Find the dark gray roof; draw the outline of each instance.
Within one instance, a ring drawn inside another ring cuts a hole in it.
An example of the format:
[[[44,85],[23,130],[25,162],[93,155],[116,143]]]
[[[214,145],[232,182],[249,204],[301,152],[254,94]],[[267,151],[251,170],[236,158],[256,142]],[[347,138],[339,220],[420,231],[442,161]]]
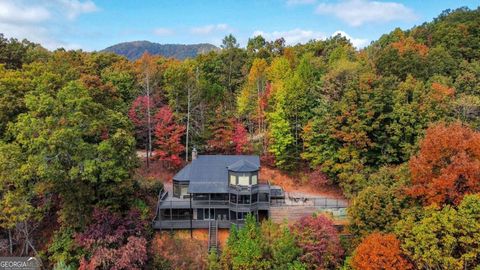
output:
[[[179,171],[173,178],[173,180],[180,181],[190,181],[188,191],[190,193],[228,193],[228,168],[231,166],[236,172],[257,171],[260,167],[260,161],[258,156],[250,155],[199,155],[196,159]]]
[[[230,171],[237,172],[251,172],[258,171],[259,169],[259,164],[257,165],[252,163],[245,159],[242,159],[228,166],[228,170]]]

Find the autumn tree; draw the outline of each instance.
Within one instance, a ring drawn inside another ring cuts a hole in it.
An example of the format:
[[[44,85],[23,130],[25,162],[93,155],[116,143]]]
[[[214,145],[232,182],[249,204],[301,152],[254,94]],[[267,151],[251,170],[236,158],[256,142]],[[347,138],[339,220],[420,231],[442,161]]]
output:
[[[480,263],[480,249],[478,245],[480,238],[480,196],[477,194],[473,195],[466,195],[458,206],[458,208],[448,205],[441,209],[430,207],[426,208],[423,212],[419,213],[414,212],[398,222],[395,229],[395,233],[402,243],[402,248],[407,256],[415,263],[416,267],[423,269],[471,269]]]
[[[235,147],[235,154],[244,154],[250,152],[251,148],[248,137],[248,133],[245,127],[241,122],[237,120],[234,125],[234,130],[232,140],[233,144]]]
[[[257,59],[259,58],[253,60],[252,66],[250,70],[246,84],[242,89],[239,95],[237,100],[238,104],[238,110],[240,114],[245,116],[248,120],[250,124],[252,129],[255,128],[255,122],[257,125],[256,129],[258,134],[264,132],[265,127],[264,120],[264,112],[262,112],[262,108],[260,102],[261,98],[265,91],[266,83],[266,73],[268,65],[264,59]]]
[[[361,191],[353,200],[352,204],[348,209],[348,214],[351,220],[349,228],[352,233],[358,236],[365,236],[374,231],[391,232],[395,223],[400,217],[401,211],[408,205],[405,198],[402,199],[401,190],[393,188],[389,188],[382,185],[368,187]]]
[[[338,233],[335,228],[333,222],[327,217],[323,215],[318,215],[316,216],[307,216],[302,218],[291,227],[292,232],[295,236],[297,245],[302,249],[302,254],[300,257],[300,261],[306,264],[307,269],[325,269],[336,268],[341,265],[341,259],[343,255],[343,250],[340,244]]]
[[[155,124],[154,121],[155,120],[153,116],[155,115],[157,109],[155,108],[153,99],[146,96],[139,96],[133,101],[128,113],[129,117],[135,127],[135,131],[137,139],[137,143],[145,147],[145,150],[148,151],[148,131],[149,127],[148,118],[147,114],[150,113],[151,124]],[[149,103],[151,107],[149,111],[147,108]]]
[[[465,194],[475,193],[480,191],[480,147],[477,145],[480,140],[480,133],[477,132],[459,123],[445,124],[447,123],[440,123],[429,128],[426,132],[425,138],[420,142],[420,152],[409,161],[412,178],[412,186],[409,190],[410,195],[421,200],[425,204],[459,204]]]
[[[229,115],[225,112],[223,107],[219,107],[216,112],[215,122],[211,125],[211,138],[208,142],[208,151],[213,153],[234,154],[243,154],[251,151],[251,145],[248,136],[248,132],[242,122]]]
[[[291,77],[292,71],[287,60],[282,57],[273,60],[268,71],[268,78],[271,82],[271,102],[273,103],[267,115],[268,127],[267,133],[268,139],[268,151],[275,157],[275,165],[283,169],[292,169],[296,165],[294,161],[296,157],[295,152],[295,138],[293,133],[291,127],[285,107],[287,101],[284,94],[286,93],[285,86],[286,81]]]
[[[10,164],[11,168],[21,174],[23,179],[28,182],[31,187],[42,187],[39,195],[56,194],[61,198],[59,210],[59,218],[62,223],[80,227],[87,221],[92,207],[96,204],[100,204],[118,209],[128,203],[127,196],[132,190],[132,172],[137,163],[134,148],[135,144],[133,136],[128,132],[129,126],[128,119],[120,113],[111,110],[93,100],[87,89],[75,82],[70,82],[57,93],[52,94],[45,92],[38,94],[28,94],[25,99],[27,111],[19,116],[15,123],[9,127],[12,135],[12,146],[19,147],[22,161],[16,165]]]
[[[146,98],[144,99],[146,112],[144,116],[145,116],[147,138],[147,148],[146,157],[147,167],[149,166],[149,162],[152,152],[152,137],[153,129],[154,125],[152,121],[152,116],[153,104],[151,103],[153,99],[155,86],[158,82],[159,72],[158,65],[156,65],[154,57],[147,53],[144,53],[141,58],[137,60],[135,64],[135,68],[137,72],[140,83],[143,88],[143,94]]]
[[[235,147],[233,143],[233,138],[235,130],[235,124],[234,119],[230,116],[226,114],[222,107],[218,107],[216,111],[216,117],[210,128],[211,135],[209,140],[207,141],[208,147],[209,152],[215,153],[219,153],[230,154],[234,152]]]
[[[29,177],[25,177],[18,169],[25,161],[22,157],[21,148],[16,144],[6,144],[0,141],[0,192],[2,195],[0,198],[0,207],[2,210],[0,216],[0,228],[6,231],[8,235],[8,242],[7,246],[8,254],[13,255],[15,251],[14,246],[14,241],[15,235],[21,235],[25,240],[23,245],[21,245],[21,253],[29,254],[29,250],[36,252],[33,241],[30,235],[32,225],[41,218],[44,207],[39,203],[38,196],[34,190],[35,183]]]
[[[376,232],[369,235],[365,238],[355,250],[351,264],[357,270],[404,270],[413,269],[413,265],[405,257],[401,249],[400,242],[394,234],[384,234]]]
[[[84,231],[75,235],[75,243],[86,251],[86,255],[81,258],[79,269],[85,270],[101,268],[118,269],[143,269],[146,264],[147,258],[147,241],[143,236],[148,225],[146,221],[142,219],[138,210],[132,209],[124,216],[109,211],[105,209],[96,208],[93,213],[92,222]]]
[[[184,135],[185,127],[176,123],[173,114],[168,106],[162,106],[158,111],[154,117],[156,124],[154,132],[156,140],[155,142],[156,146],[155,153],[156,158],[161,160],[167,162],[168,166],[178,167],[182,162],[181,155],[184,150],[184,147],[181,142],[182,136]]]
[[[23,75],[22,79],[22,72],[15,70],[7,70],[4,66],[0,66],[0,136],[3,136],[8,122],[14,121],[18,115],[26,110],[25,102],[23,102],[24,98],[30,87],[31,83],[31,79],[27,76]]]

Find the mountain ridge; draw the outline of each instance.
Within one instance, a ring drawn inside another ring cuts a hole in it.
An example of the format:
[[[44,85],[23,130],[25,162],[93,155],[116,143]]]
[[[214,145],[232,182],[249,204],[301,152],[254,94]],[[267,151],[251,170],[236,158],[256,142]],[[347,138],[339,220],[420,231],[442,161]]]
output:
[[[126,57],[130,60],[137,60],[145,51],[153,55],[162,55],[162,56],[175,58],[181,60],[188,58],[193,58],[200,54],[218,50],[218,47],[209,43],[187,44],[163,44],[152,42],[145,40],[141,40],[137,41],[132,41],[115,44],[104,49],[101,51],[115,53]]]

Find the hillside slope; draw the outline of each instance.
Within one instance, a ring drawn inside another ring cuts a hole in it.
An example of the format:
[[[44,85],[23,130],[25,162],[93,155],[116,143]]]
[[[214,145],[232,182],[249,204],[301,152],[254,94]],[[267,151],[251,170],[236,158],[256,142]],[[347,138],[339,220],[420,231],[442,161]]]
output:
[[[138,59],[145,51],[153,55],[161,55],[167,57],[172,57],[181,60],[188,58],[192,58],[198,55],[198,54],[205,53],[210,51],[219,50],[219,48],[211,44],[206,43],[185,45],[186,44],[163,44],[155,43],[147,41],[134,41],[130,42],[126,42],[117,44],[106,48],[102,51],[112,52],[121,55],[126,56],[129,60],[133,60]]]

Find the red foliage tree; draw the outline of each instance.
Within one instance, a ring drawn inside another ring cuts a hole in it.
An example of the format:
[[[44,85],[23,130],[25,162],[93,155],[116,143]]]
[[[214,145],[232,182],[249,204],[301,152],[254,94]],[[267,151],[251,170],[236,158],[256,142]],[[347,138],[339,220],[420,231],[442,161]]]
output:
[[[402,253],[400,246],[400,242],[394,234],[372,233],[364,239],[356,249],[352,261],[353,267],[358,270],[407,270],[413,268],[412,264],[406,259]]]
[[[182,161],[179,155],[186,149],[181,143],[181,139],[185,131],[185,127],[176,123],[173,114],[168,106],[164,106],[159,109],[154,118],[156,123],[154,132],[156,139],[156,145],[155,156],[161,160],[166,162],[170,165],[177,167],[181,165]]]
[[[208,142],[209,150],[215,153],[230,154],[234,152],[233,135],[234,137],[234,123],[233,119],[229,118],[219,117],[219,113],[217,113],[217,121],[214,126],[212,130],[212,138]]]
[[[420,145],[420,150],[418,154],[410,159],[409,163],[412,177],[412,187],[408,189],[408,193],[414,197],[420,198],[426,205],[431,204],[458,204],[462,199],[465,194],[480,192],[480,133],[473,130],[458,123],[448,125],[443,123],[432,127],[427,130],[426,135]]]
[[[242,154],[247,153],[251,150],[250,147],[247,134],[247,131],[245,127],[240,121],[236,121],[232,140],[235,147],[235,153],[238,154]]]
[[[153,99],[146,96],[138,96],[134,101],[131,106],[128,112],[128,116],[134,125],[137,138],[141,142],[146,144],[147,142],[148,131],[149,127],[148,122],[148,114],[147,105],[150,101],[151,112],[150,110],[151,121],[150,128],[153,129],[154,123],[154,117],[155,112],[154,107],[154,103]]]
[[[94,269],[142,269],[147,260],[147,240],[142,236],[146,233],[147,223],[141,218],[139,210],[131,210],[123,217],[106,209],[97,209],[94,210],[91,224],[81,233],[75,234],[75,242],[89,254],[81,259],[79,269],[87,270]]]
[[[308,269],[323,269],[338,268],[341,264],[343,253],[344,252],[340,244],[338,233],[334,226],[333,222],[327,217],[323,215],[316,216],[307,216],[302,218],[292,226],[292,233],[296,236],[297,244],[303,251],[300,260],[307,265]]]
[[[229,117],[225,117],[223,114],[222,108],[217,109],[217,115],[215,124],[212,129],[212,138],[208,142],[209,150],[210,152],[226,154],[242,154],[247,153],[251,151],[251,146],[248,140],[248,134],[246,129],[242,122],[233,118]]]

